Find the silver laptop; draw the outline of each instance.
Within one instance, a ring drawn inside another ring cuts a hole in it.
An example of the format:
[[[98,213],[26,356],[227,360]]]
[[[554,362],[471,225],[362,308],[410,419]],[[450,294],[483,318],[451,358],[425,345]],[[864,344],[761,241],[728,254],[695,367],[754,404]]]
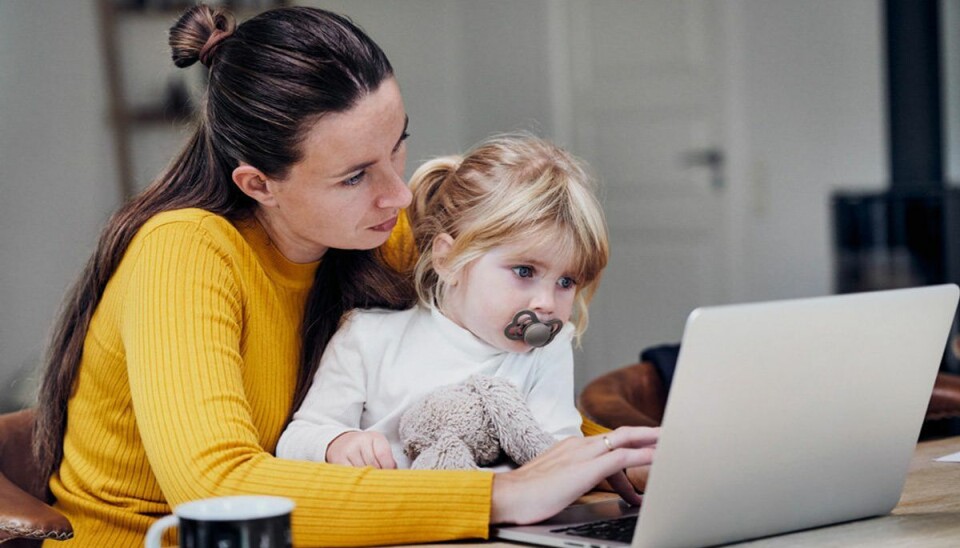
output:
[[[492,531],[497,538],[557,547],[583,546],[684,547],[727,543],[886,514],[897,505],[958,302],[958,286],[945,285],[773,302],[701,308],[691,312],[684,331],[679,358],[662,425],[661,436],[640,513],[616,500],[571,507],[547,522],[531,526],[500,527]],[[582,536],[585,523],[623,517],[635,531],[619,542]]]

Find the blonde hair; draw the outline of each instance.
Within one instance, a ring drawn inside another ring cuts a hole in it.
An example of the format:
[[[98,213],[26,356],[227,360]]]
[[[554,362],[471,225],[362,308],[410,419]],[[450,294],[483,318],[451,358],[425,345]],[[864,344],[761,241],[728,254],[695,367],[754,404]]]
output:
[[[462,156],[445,156],[428,161],[413,174],[410,185],[414,197],[408,213],[420,256],[414,274],[417,293],[422,304],[442,307],[446,288],[435,269],[432,247],[435,237],[445,232],[455,239],[444,266],[455,274],[493,248],[523,239],[534,244],[557,242],[566,250],[572,251],[574,276],[578,283],[571,322],[575,325],[577,338],[587,329],[588,305],[598,287],[601,273],[609,259],[609,240],[603,212],[594,194],[594,181],[583,163],[553,143],[527,134],[495,136],[478,144]]]

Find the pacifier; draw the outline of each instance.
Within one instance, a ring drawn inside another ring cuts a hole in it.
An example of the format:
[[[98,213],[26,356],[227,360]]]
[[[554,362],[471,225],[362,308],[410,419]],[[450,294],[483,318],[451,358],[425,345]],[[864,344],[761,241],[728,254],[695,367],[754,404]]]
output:
[[[542,347],[550,343],[561,329],[563,324],[560,320],[554,319],[543,322],[539,321],[535,313],[529,310],[521,310],[514,317],[510,324],[505,327],[504,334],[510,340],[521,340],[533,347]]]

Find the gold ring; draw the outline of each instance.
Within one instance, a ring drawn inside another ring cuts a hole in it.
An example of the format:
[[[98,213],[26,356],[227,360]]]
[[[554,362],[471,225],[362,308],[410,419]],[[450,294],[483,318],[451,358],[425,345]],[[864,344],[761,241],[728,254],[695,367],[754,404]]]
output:
[[[602,435],[602,439],[608,451],[612,451],[615,449],[609,439],[605,434],[603,437]]]

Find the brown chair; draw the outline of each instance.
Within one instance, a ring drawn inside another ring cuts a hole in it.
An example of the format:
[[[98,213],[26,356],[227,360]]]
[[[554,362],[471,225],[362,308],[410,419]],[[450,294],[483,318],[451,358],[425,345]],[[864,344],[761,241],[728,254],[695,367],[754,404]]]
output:
[[[649,361],[642,361],[604,374],[591,381],[583,390],[578,399],[578,407],[585,416],[598,424],[611,428],[627,425],[640,426],[658,426],[662,420],[667,397],[667,389],[656,367]],[[925,419],[931,421],[960,417],[960,376],[947,373],[938,373]]]
[[[658,372],[650,362],[644,361],[603,374],[592,381],[583,389],[578,399],[578,407],[586,417],[601,425],[612,429],[622,426],[659,426],[662,420],[667,392]]]
[[[53,501],[45,485],[38,481],[39,475],[31,450],[36,409],[31,409],[0,415],[0,543],[5,548],[38,548],[44,539],[68,540],[73,537],[72,525],[65,516],[50,506]]]
[[[936,380],[926,414],[926,421],[949,419],[960,417],[960,376],[946,373],[939,373]]]

